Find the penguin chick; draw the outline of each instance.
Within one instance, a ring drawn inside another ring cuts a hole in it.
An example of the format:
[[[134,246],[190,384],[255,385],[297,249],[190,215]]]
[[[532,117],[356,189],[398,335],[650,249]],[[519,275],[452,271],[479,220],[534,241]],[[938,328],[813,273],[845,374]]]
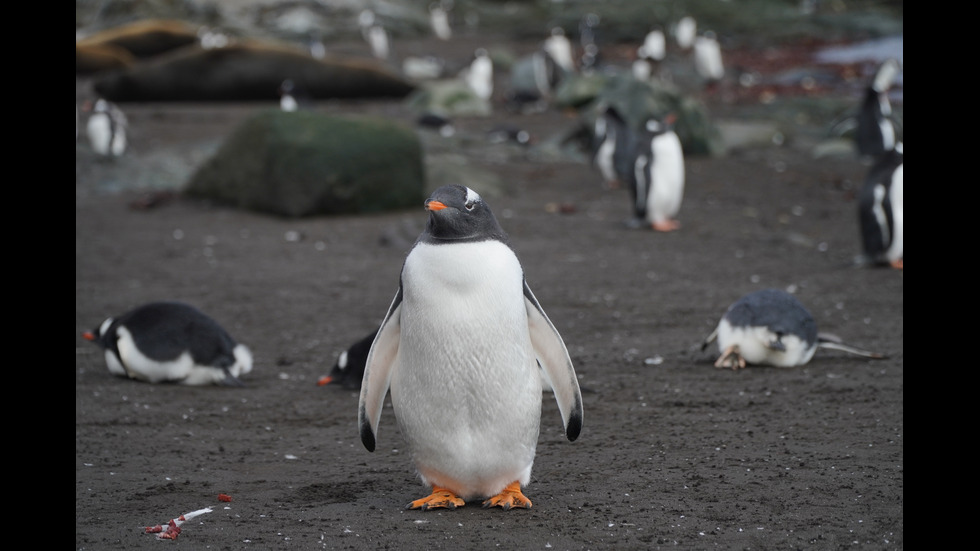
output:
[[[340,384],[344,389],[359,390],[361,385],[368,353],[378,331],[376,329],[356,342],[339,355],[330,373],[318,380],[318,386],[323,386],[329,384]]]
[[[703,352],[716,339],[720,354],[714,365],[718,368],[729,368],[736,370],[751,365],[766,365],[778,367],[794,367],[804,365],[810,361],[818,348],[833,349],[871,358],[883,358],[883,355],[853,347],[830,335],[818,333],[816,322],[811,314],[795,296],[778,289],[763,289],[745,295],[730,306],[713,332],[704,339],[701,348]]]
[[[246,346],[237,342],[214,320],[194,307],[180,302],[161,301],[144,304],[120,316],[108,318],[94,331],[84,333],[83,337],[103,348],[109,372],[115,375],[153,383],[169,382],[192,386],[214,385],[241,386],[240,376],[252,371],[252,354]]]
[[[564,342],[528,286],[520,262],[490,208],[476,192],[459,184],[439,187],[424,203],[429,215],[427,225],[404,261],[397,291],[369,353],[361,389],[358,416],[362,444],[373,452],[385,397],[390,390],[394,414],[423,483],[432,487],[431,495],[407,504],[410,509],[454,508],[465,505],[467,499],[488,495],[483,507],[530,508],[531,502],[520,489],[529,482],[540,430],[543,377],[555,396],[568,440],[575,441],[583,426],[583,406],[577,378]]]

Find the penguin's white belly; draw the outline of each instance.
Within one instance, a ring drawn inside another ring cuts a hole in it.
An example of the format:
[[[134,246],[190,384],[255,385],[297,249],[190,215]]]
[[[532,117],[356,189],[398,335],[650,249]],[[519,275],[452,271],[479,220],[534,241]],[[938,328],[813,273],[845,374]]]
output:
[[[521,267],[514,253],[503,243],[493,241],[470,244],[417,245],[404,265],[399,348],[391,383],[391,396],[398,424],[411,449],[417,469],[427,483],[445,486],[466,497],[495,495],[517,479],[524,485],[529,481],[539,430],[542,395],[541,380],[529,334]]]
[[[891,240],[886,253],[886,259],[891,262],[903,259],[904,235],[903,186],[903,165],[899,165],[893,174],[891,186],[889,192],[889,197],[892,211],[893,229]]]
[[[778,367],[792,367],[807,364],[816,351],[816,345],[808,346],[806,342],[794,335],[784,335],[781,340],[785,347],[785,351],[773,349],[768,345],[776,338],[776,334],[764,327],[733,327],[726,319],[719,324],[717,339],[720,350],[725,350],[732,345],[737,345],[739,353],[748,364],[767,365]]]
[[[194,365],[189,353],[185,352],[173,360],[160,361],[146,357],[135,345],[132,335],[125,327],[120,326],[117,330],[118,339],[117,346],[121,362],[126,367],[126,372],[130,377],[154,383],[179,380],[186,378],[190,373]]]
[[[648,222],[660,222],[667,221],[675,217],[680,209],[683,197],[685,184],[685,169],[681,143],[675,133],[670,132],[655,138],[652,145],[653,157],[653,164],[651,168],[651,188],[648,195],[647,214]]]

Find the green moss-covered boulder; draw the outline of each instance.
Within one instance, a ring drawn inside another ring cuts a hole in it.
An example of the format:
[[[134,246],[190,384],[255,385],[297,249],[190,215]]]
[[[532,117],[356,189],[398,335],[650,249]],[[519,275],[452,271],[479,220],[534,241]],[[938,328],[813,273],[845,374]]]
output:
[[[286,112],[272,109],[255,114],[231,134],[214,156],[202,165],[184,188],[184,195],[260,212],[288,217],[368,213],[419,207],[425,198],[425,176],[423,152],[417,133],[403,125],[378,118],[329,116],[309,111]]]

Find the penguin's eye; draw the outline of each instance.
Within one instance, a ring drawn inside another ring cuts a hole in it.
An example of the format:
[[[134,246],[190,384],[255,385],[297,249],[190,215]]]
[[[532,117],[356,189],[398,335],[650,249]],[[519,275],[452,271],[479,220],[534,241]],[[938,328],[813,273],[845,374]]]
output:
[[[475,206],[475,202],[471,201],[467,201],[464,206],[466,210],[471,211],[473,210]]]

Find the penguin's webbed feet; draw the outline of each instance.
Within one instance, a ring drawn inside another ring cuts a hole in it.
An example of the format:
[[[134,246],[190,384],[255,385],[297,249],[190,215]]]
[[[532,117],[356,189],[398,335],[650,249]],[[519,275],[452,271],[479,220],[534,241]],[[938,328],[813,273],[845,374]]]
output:
[[[890,266],[895,269],[903,270],[903,259],[898,259],[890,262]]]
[[[665,221],[659,221],[651,223],[651,228],[655,231],[665,232],[669,232],[677,230],[680,228],[680,222],[676,220],[667,220]]]
[[[521,492],[519,480],[510,484],[499,494],[490,498],[483,502],[482,507],[487,508],[497,506],[507,510],[514,508],[531,508],[532,504],[530,500]]]
[[[729,345],[715,362],[714,365],[717,368],[730,368],[734,370],[746,367],[745,359],[741,356],[737,345]]]
[[[425,510],[439,508],[443,508],[454,509],[465,505],[465,501],[457,496],[453,491],[433,485],[432,492],[429,496],[413,501],[406,506],[406,509],[418,509]]]

